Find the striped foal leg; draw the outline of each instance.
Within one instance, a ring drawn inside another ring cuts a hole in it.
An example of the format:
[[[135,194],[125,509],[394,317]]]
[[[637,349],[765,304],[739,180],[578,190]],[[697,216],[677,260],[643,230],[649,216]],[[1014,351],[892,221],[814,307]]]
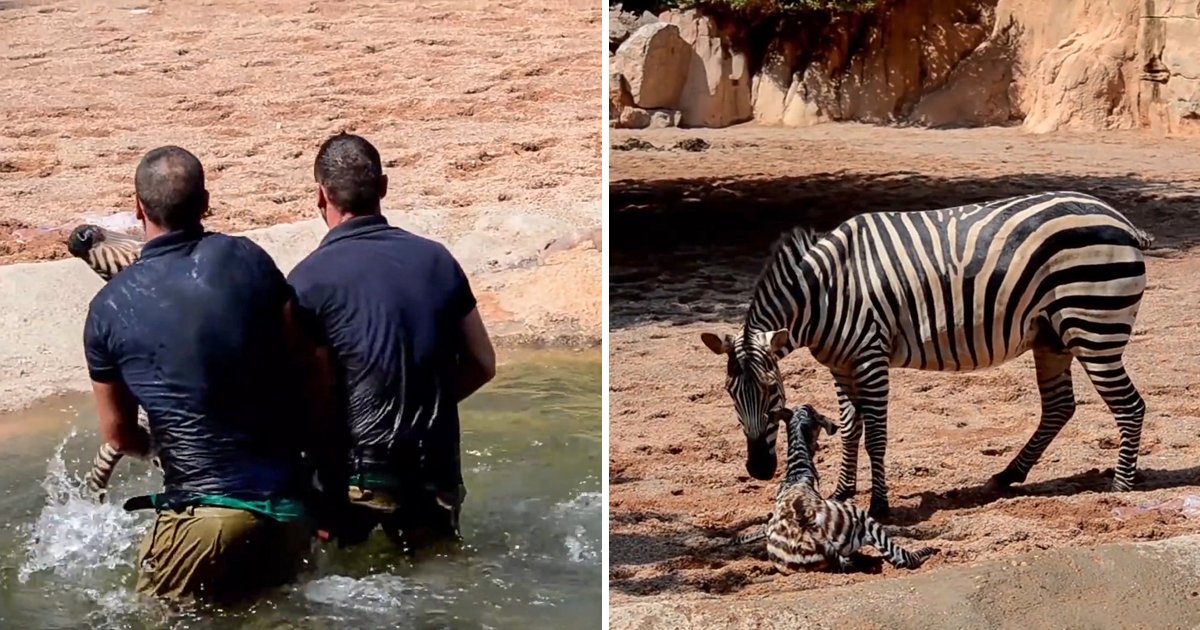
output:
[[[1004,470],[992,476],[985,488],[993,492],[1017,483],[1023,483],[1032,467],[1037,462],[1065,424],[1069,421],[1075,412],[1076,406],[1070,369],[1073,357],[1059,342],[1056,347],[1035,345],[1033,352],[1038,386],[1041,399],[1041,419],[1037,428],[1029,440]]]
[[[855,394],[854,405],[863,425],[865,449],[871,465],[871,496],[868,514],[875,519],[887,519],[890,513],[885,465],[885,457],[887,442],[887,411],[889,388],[888,359],[884,356],[877,356],[860,363],[855,374]]]
[[[862,424],[852,402],[851,393],[853,385],[853,377],[834,372],[834,376],[841,418],[841,428],[842,448],[841,469],[837,487],[831,498],[840,502],[848,501],[855,495],[857,483],[857,467],[859,443],[862,433]]]
[[[1133,488],[1145,410],[1145,403],[1125,370],[1122,356],[1088,358],[1080,357],[1080,361],[1094,386],[1113,414],[1120,434],[1120,447],[1112,487],[1113,491],[1127,491]]]

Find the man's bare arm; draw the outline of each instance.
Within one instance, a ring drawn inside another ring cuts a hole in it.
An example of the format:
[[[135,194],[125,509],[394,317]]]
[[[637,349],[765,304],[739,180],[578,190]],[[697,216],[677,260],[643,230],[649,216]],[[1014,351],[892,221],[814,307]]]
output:
[[[150,448],[150,437],[147,431],[137,424],[137,402],[125,384],[120,380],[106,383],[93,381],[93,390],[96,401],[100,432],[103,439],[120,453],[141,458],[148,457]]]
[[[494,378],[496,370],[496,361],[495,352],[488,334],[478,310],[474,308],[462,321],[463,352],[460,361],[458,387],[458,401],[462,401],[477,391]]]

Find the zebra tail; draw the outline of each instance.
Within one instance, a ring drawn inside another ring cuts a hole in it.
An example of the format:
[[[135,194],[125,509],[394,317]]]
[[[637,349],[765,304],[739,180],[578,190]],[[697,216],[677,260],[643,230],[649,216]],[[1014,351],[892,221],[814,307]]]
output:
[[[1139,249],[1143,251],[1147,250],[1152,246],[1156,239],[1152,234],[1138,228],[1134,227],[1132,231]]]
[[[87,489],[97,502],[103,502],[107,492],[107,488],[116,466],[123,457],[121,453],[107,443],[103,443],[99,449],[93,461],[91,469],[86,477]]]
[[[926,547],[914,552],[908,550],[896,543],[877,521],[868,516],[867,525],[876,548],[880,550],[886,561],[898,568],[917,569],[930,557],[939,552],[938,548]]]

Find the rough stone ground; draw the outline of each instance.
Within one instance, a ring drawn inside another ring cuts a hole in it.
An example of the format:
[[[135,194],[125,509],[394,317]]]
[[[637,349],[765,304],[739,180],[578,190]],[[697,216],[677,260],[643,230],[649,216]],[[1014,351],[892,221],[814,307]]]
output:
[[[716,596],[678,601],[641,601],[616,606],[609,615],[610,630],[681,630],[714,628],[767,630],[830,629],[913,630],[952,628],[959,630],[1059,630],[1063,628],[1130,628],[1162,630],[1193,630],[1200,625],[1200,536],[1186,536],[1151,542],[1110,544],[1086,548],[1058,548],[1005,560],[988,561],[897,578],[802,592],[786,592],[728,602],[729,598]]]
[[[745,125],[721,130],[613,131],[612,145],[635,149],[614,151],[611,162],[610,585],[614,606],[657,600],[674,604],[720,595],[715,611],[763,610],[743,603],[765,595],[895,579],[905,573],[885,565],[879,574],[776,576],[756,548],[711,550],[711,544],[767,515],[778,482],[754,482],[744,472],[745,442],[723,385],[723,362],[700,344],[701,331],[735,332],[768,246],[785,227],[807,221],[826,228],[855,211],[938,207],[1048,189],[1077,189],[1107,198],[1159,239],[1148,260],[1149,286],[1126,363],[1149,406],[1143,439],[1140,490],[1120,495],[1104,492],[1116,460],[1117,432],[1111,416],[1077,367],[1074,375],[1079,409],[1016,496],[990,502],[978,487],[1006,464],[1036,428],[1039,405],[1030,356],[1000,368],[965,374],[894,371],[887,458],[893,513],[890,528],[903,543],[943,549],[918,575],[969,563],[1082,545],[1158,539],[1200,531],[1200,519],[1156,512],[1118,521],[1113,508],[1152,504],[1200,492],[1200,358],[1196,328],[1200,320],[1200,165],[1195,160],[1200,141],[1159,138],[1137,133],[1026,135],[1012,129],[933,131],[850,124],[786,130]],[[804,351],[783,361],[790,403],[808,401],[829,413],[837,410],[830,376]],[[831,491],[841,444],[830,440],[817,456],[825,492]],[[860,455],[859,502],[865,507],[869,485],[866,457]],[[1087,603],[1063,603],[1064,616]],[[694,151],[669,148],[684,140]]]
[[[131,223],[134,168],[141,155],[154,146],[179,143],[204,161],[213,202],[209,228],[234,232],[315,217],[312,158],[326,136],[344,130],[364,135],[380,149],[391,182],[385,208],[414,218],[425,234],[448,244],[472,277],[488,320],[511,341],[597,343],[600,338],[601,7],[590,2],[543,3],[521,0],[492,3],[464,0],[310,2],[299,0],[209,0],[199,3],[22,1],[0,2],[0,90],[8,96],[0,104],[0,264],[64,258],[64,233],[80,221]],[[12,341],[0,331],[0,344]]]

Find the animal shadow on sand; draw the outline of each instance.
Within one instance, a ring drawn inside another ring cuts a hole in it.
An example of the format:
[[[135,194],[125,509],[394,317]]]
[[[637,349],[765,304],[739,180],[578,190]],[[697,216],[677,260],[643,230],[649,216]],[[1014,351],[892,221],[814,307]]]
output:
[[[1028,496],[1033,497],[1054,497],[1073,496],[1085,493],[1100,493],[1115,497],[1135,497],[1139,492],[1193,486],[1200,486],[1200,466],[1177,470],[1142,468],[1136,473],[1134,490],[1123,493],[1112,493],[1109,489],[1113,475],[1113,469],[1093,469],[1070,476],[1022,484],[998,491],[987,489],[986,483],[964,488],[956,488],[938,492],[922,492],[906,495],[902,498],[920,497],[917,507],[892,506],[890,518],[883,522],[888,526],[906,527],[918,525],[930,519],[938,512],[980,507],[1004,498]],[[906,536],[921,539],[918,532],[905,532]]]
[[[610,588],[623,594],[643,596],[674,592],[700,592],[717,595],[736,592],[754,583],[773,579],[778,575],[767,556],[764,540],[740,545],[729,544],[734,536],[765,525],[769,515],[749,518],[720,527],[702,527],[686,522],[686,515],[651,512],[625,512],[611,515],[611,522],[618,529],[609,535],[610,573]],[[851,557],[856,572],[875,574],[883,571],[883,558],[856,552]],[[648,521],[655,520],[670,525],[671,531],[651,534],[620,532],[620,526]],[[660,571],[649,577],[636,577],[637,568],[653,565]],[[728,566],[734,561],[756,560],[755,564],[743,563],[735,567]]]
[[[786,177],[717,179],[619,180],[610,183],[610,323],[615,331],[655,321],[680,325],[701,322],[736,322],[742,318],[754,281],[766,260],[771,245],[784,231],[801,224],[824,232],[861,212],[927,210],[1053,190],[1072,190],[1091,194],[1111,203],[1137,225],[1157,238],[1150,256],[1171,256],[1200,243],[1200,222],[1195,221],[1200,199],[1197,188],[1181,183],[1142,180],[1134,176],[1080,176],[1045,174],[946,177],[903,171],[873,175],[845,171]]]

